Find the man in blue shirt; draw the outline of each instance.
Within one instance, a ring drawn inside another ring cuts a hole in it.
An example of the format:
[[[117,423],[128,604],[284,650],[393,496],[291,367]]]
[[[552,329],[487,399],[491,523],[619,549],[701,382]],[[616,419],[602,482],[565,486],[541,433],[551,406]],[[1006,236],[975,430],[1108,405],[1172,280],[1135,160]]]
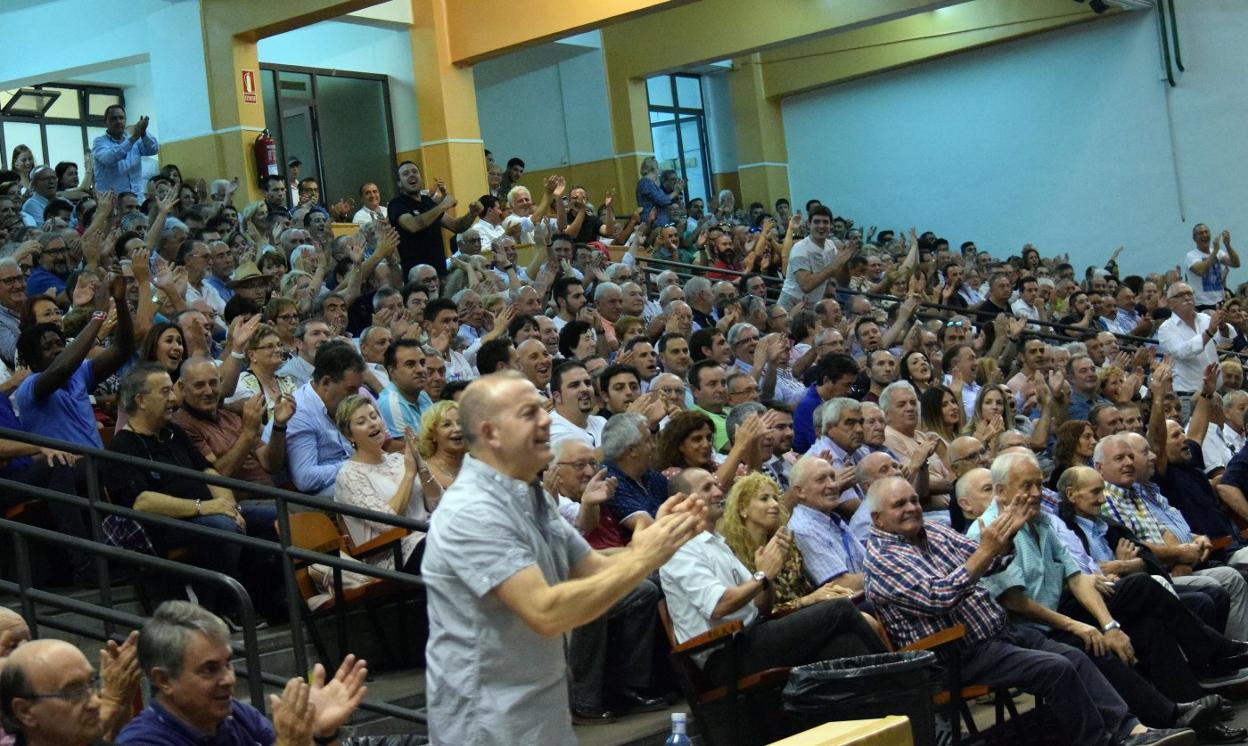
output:
[[[152,702],[121,731],[116,740],[120,746],[200,746],[204,744],[250,744],[301,743],[338,744],[340,729],[353,713],[366,693],[367,663],[348,654],[332,680],[327,682],[324,666],[316,664],[309,683],[297,677],[289,680],[281,697],[270,695],[275,717],[272,723],[253,707],[230,696],[236,681],[229,630],[221,619],[198,606],[181,600],[162,603],[141,630],[138,646],[139,663],[151,682]]]
[[[820,404],[835,397],[848,397],[858,374],[858,364],[852,357],[838,353],[828,353],[817,361],[815,383],[810,386],[794,412],[794,435],[793,450],[798,453],[805,453],[817,439],[814,424],[814,413]]]
[[[857,481],[852,469],[839,480],[831,463],[822,458],[807,455],[794,464],[792,485],[798,499],[788,523],[788,528],[801,554],[808,577],[816,587],[831,582],[854,591],[863,589],[865,553],[863,546],[851,532],[849,525],[836,511],[847,481]]]
[[[288,463],[296,489],[309,494],[329,494],[341,466],[355,451],[335,423],[335,412],[339,403],[347,396],[358,392],[362,384],[365,367],[363,359],[348,342],[334,341],[324,345],[317,351],[311,380],[294,392],[296,412],[289,422],[287,436]]]
[[[402,438],[407,427],[419,433],[423,414],[434,403],[425,389],[428,378],[426,363],[427,356],[418,340],[401,338],[392,342],[384,354],[384,365],[390,382],[378,396],[378,408],[393,438]]]
[[[54,169],[48,166],[40,166],[33,170],[30,177],[32,195],[23,203],[21,210],[21,217],[24,224],[30,227],[35,227],[43,225],[45,221],[44,216],[45,211],[50,202],[56,195],[58,180]]]
[[[143,195],[145,187],[142,171],[141,156],[153,156],[159,152],[159,145],[155,137],[146,133],[151,119],[143,115],[126,133],[126,113],[123,106],[115,104],[108,107],[105,112],[106,132],[94,139],[92,147],[93,171],[97,193],[111,191],[116,193],[127,192]]]
[[[69,302],[66,296],[66,284],[69,272],[68,246],[64,237],[58,232],[47,232],[39,235],[40,251],[37,265],[28,277],[26,290],[28,297],[47,295],[49,290],[55,291],[51,296],[56,303],[63,308],[67,306]]]
[[[616,491],[606,505],[621,526],[631,532],[637,532],[653,522],[658,508],[666,500],[668,489],[667,479],[660,473],[650,468],[654,449],[654,439],[645,415],[624,412],[612,416],[604,427],[601,440],[601,448],[608,475],[617,479]]]

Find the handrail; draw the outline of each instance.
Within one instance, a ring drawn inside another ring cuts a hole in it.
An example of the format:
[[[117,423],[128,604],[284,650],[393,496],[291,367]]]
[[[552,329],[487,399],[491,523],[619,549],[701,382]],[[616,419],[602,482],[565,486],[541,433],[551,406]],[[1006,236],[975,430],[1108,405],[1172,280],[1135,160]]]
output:
[[[33,587],[29,554],[25,542],[30,538],[102,557],[158,569],[198,581],[223,586],[237,601],[243,624],[242,656],[246,659],[249,671],[261,671],[256,633],[255,612],[250,597],[238,581],[222,573],[135,552],[21,523],[0,517],[0,529],[13,535],[19,582],[0,581],[0,587],[11,591],[15,584],[23,609],[23,615],[34,637],[38,632],[38,619],[32,602],[38,600],[46,604],[88,615],[95,615],[94,605],[41,590]],[[265,709],[263,683],[256,677],[248,677],[248,687],[253,706],[263,713]],[[109,607],[104,613],[114,622],[132,621]],[[4,486],[29,486],[10,482]],[[106,629],[105,634],[111,636],[111,631]]]
[[[1160,37],[1165,68],[1166,76],[1170,87],[1175,87],[1177,86],[1171,61],[1171,56],[1166,19],[1166,10],[1159,2],[1156,9],[1160,30]]]
[[[1174,0],[1168,0],[1168,5],[1170,20],[1170,25],[1173,48],[1173,53],[1176,65],[1181,72],[1185,72],[1185,68],[1182,62]]]
[[[162,525],[280,556],[296,664],[301,670],[308,668],[298,585],[293,560],[318,563],[379,579],[414,585],[423,585],[423,579],[417,576],[290,546],[289,504],[294,503],[348,516],[423,532],[428,532],[428,523],[262,485],[115,452],[0,427],[0,437],[65,451],[84,457],[88,487],[86,499],[33,486],[0,479],[0,485],[10,486],[21,493],[87,508],[91,517],[91,533],[96,542],[103,543],[100,513],[114,514],[135,520],[144,525]],[[145,470],[169,474],[275,500],[279,539],[274,542],[114,505],[101,498],[95,459],[136,466]],[[110,571],[106,562],[96,563],[100,588],[111,588]],[[101,600],[111,606],[110,591],[102,591]],[[112,633],[111,622],[105,620],[108,632]]]

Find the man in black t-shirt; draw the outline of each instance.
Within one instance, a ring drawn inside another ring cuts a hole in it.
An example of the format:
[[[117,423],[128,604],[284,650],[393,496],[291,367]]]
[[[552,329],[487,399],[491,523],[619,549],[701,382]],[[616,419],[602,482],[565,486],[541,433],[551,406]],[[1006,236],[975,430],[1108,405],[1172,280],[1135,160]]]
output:
[[[457,200],[447,192],[444,184],[439,179],[433,193],[425,193],[421,170],[413,161],[406,161],[398,166],[398,195],[389,202],[387,210],[389,222],[398,231],[400,238],[399,250],[404,277],[418,264],[428,264],[436,268],[441,277],[446,273],[446,257],[444,240],[441,232],[443,228],[454,233],[460,233],[468,229],[482,211],[480,203],[475,201],[469,206],[468,213],[460,218],[453,218],[448,212],[457,205]]]
[[[187,478],[127,464],[114,464],[103,474],[112,503],[232,533],[243,533],[265,539],[275,539],[274,522],[277,514],[272,502],[238,503],[232,490]],[[170,421],[178,405],[170,375],[160,363],[143,363],[133,366],[122,380],[118,401],[128,414],[127,426],[113,437],[109,449],[123,454],[211,474],[218,473],[181,428]],[[248,585],[254,598],[272,597],[272,592],[261,592],[254,571],[246,578],[240,576],[242,545],[179,529],[147,525],[143,526],[159,552],[184,545],[192,549],[192,564],[233,577]],[[230,611],[228,598],[216,587],[196,588],[202,604],[215,610]],[[255,561],[245,565],[254,569]]]

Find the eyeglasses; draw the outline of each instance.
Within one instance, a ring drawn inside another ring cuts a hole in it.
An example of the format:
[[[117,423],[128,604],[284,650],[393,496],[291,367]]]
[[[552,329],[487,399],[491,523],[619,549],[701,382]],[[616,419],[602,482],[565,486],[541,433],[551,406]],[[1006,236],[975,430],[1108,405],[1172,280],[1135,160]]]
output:
[[[601,463],[593,460],[584,459],[575,461],[564,461],[556,462],[557,465],[570,467],[576,471],[582,471],[587,469],[591,469],[596,472],[601,468]]]
[[[88,699],[91,695],[99,692],[101,687],[101,680],[99,674],[94,674],[90,681],[52,693],[32,693],[21,697],[25,699],[60,699],[72,704],[78,704]]]
[[[260,345],[252,347],[251,349],[257,351],[261,351],[266,352],[275,350],[280,348],[280,345],[276,343],[269,343],[271,344]]]
[[[952,460],[954,464],[969,459],[976,458],[980,458],[989,453],[988,447],[982,447],[977,450],[970,452],[958,458]]]
[[[10,277],[0,278],[0,282],[7,285],[11,285],[18,284],[24,282],[24,278],[19,274]]]
[[[287,313],[285,314],[279,314],[275,316],[275,320],[288,321],[297,321],[299,316],[295,313]]]
[[[1171,299],[1190,299],[1194,298],[1194,293],[1191,291],[1184,291],[1175,293],[1170,296]]]

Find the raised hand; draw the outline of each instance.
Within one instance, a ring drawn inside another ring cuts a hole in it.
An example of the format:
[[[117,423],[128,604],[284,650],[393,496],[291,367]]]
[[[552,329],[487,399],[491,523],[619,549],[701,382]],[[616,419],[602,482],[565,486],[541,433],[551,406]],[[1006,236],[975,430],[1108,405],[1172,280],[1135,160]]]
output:
[[[698,509],[660,511],[656,521],[642,530],[634,532],[629,546],[631,551],[638,552],[646,564],[657,568],[673,556],[679,548],[702,531],[705,520],[705,505]]]
[[[296,411],[296,405],[293,398],[284,394],[279,394],[278,398],[274,406],[274,424],[278,427],[286,425]]]
[[[269,694],[272,715],[272,721],[276,737],[275,746],[312,746],[314,742],[314,724],[316,720],[316,706],[311,700],[311,687],[307,682],[297,676],[288,681],[282,694]]]
[[[335,734],[356,709],[367,691],[365,683],[368,672],[366,662],[349,654],[344,660],[332,680],[325,684],[326,670],[319,662],[313,669],[309,701],[315,706],[314,725],[314,735],[324,738]]]
[[[131,631],[126,640],[120,644],[113,640],[108,640],[105,648],[100,651],[100,676],[102,689],[101,696],[113,703],[120,705],[129,705],[137,694],[142,675],[142,671],[139,665],[137,653],[138,631]]]
[[[591,506],[604,504],[614,495],[618,481],[616,477],[608,477],[606,468],[602,468],[594,475],[584,489],[581,498],[581,504]]]

